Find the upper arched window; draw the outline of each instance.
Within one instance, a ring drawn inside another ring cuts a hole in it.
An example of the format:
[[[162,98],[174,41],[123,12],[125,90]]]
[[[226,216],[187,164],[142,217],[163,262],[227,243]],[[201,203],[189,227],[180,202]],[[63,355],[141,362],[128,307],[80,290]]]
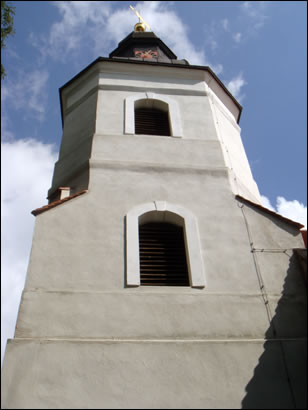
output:
[[[142,99],[135,102],[135,134],[159,135],[160,136],[171,136],[171,132],[170,128],[168,104],[164,102],[158,100],[148,99]]]
[[[167,96],[150,92],[145,92],[147,93],[135,94],[130,96],[125,99],[125,113],[124,130],[125,134],[138,134],[159,135],[183,138],[183,133],[180,114],[178,104],[176,100]]]

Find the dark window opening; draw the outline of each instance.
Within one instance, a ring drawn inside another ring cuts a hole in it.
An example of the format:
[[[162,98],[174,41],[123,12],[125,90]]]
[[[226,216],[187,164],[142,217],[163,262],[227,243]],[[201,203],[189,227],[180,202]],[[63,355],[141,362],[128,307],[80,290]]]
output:
[[[144,286],[190,286],[187,265],[184,239],[183,228],[169,223],[147,223],[139,226],[139,241],[140,263],[140,283]]]
[[[166,136],[171,136],[169,122],[168,113],[162,110],[151,108],[135,108],[135,134],[144,134]]]

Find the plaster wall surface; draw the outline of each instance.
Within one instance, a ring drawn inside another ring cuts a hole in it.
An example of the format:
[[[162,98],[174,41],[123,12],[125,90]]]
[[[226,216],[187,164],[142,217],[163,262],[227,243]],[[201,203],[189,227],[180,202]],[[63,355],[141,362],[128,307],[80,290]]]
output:
[[[76,146],[72,153],[66,155],[60,160],[56,162],[52,182],[52,186],[49,192],[51,194],[60,186],[70,186],[70,194],[75,193],[88,188],[89,178],[89,159],[91,152],[92,138],[87,138]]]
[[[184,135],[183,138],[188,139],[217,140],[217,135],[208,99],[204,92],[202,96],[173,94],[169,91],[168,97],[176,101],[179,107],[181,121]],[[108,90],[99,90],[98,111],[96,125],[96,132],[99,134],[124,135],[124,108],[125,98],[129,97],[136,94],[143,94],[137,90],[133,92],[132,91]],[[157,87],[156,91],[158,95],[162,90]]]
[[[97,92],[89,96],[72,110],[66,114],[62,140],[59,154],[59,158],[55,165],[51,188],[48,193],[51,194],[60,186],[70,186],[73,192],[87,188],[89,179],[88,162],[91,155],[92,140],[95,130],[95,126],[97,102]]]
[[[23,295],[22,305],[15,337],[20,338],[85,338],[90,339],[99,338],[165,339],[171,338],[204,339],[249,338],[262,338],[265,330],[269,325],[261,295],[229,294],[210,293],[204,294],[181,291],[173,294],[161,288],[161,292],[141,291],[134,291],[127,289],[121,292],[68,291],[26,291]]]
[[[6,408],[167,408],[257,408],[284,408],[304,408],[305,402],[299,398],[305,390],[302,379],[297,374],[303,375],[305,367],[302,359],[305,353],[304,343],[291,341],[281,342],[293,356],[289,366],[289,376],[293,383],[296,399],[292,396],[282,355],[280,342],[245,341],[194,341],[144,341],[84,341],[16,340],[8,343],[8,353],[4,366],[8,368],[6,382],[10,389],[3,389],[3,402]],[[262,361],[262,368],[254,369],[260,357]]]
[[[63,136],[61,145],[60,150],[60,158],[66,155],[71,154],[74,149],[82,142],[87,138],[92,136],[95,131],[95,124],[97,112],[97,93],[92,93],[91,95],[87,96],[87,98],[71,109],[65,116],[65,121],[63,129]]]
[[[99,84],[102,89],[119,89],[147,91],[159,90],[163,93],[169,94],[205,95],[205,80],[204,73],[200,71],[186,70],[181,67],[145,66],[116,63],[108,63],[100,66]]]
[[[211,100],[211,105],[216,125],[217,134],[221,144],[226,166],[232,171],[230,181],[233,192],[246,197],[252,197],[255,202],[262,204],[259,191],[256,183],[253,178],[250,167],[240,135],[240,127],[232,120],[228,114],[227,110],[223,110],[221,104],[217,98],[213,97]]]
[[[84,84],[82,76],[63,90],[62,100],[65,126],[59,160],[56,164],[53,189],[65,182],[74,189],[87,188],[88,193],[65,202],[37,216],[29,265],[14,338],[8,344],[4,363],[3,408],[241,408],[251,408],[257,404],[264,408],[304,408],[305,378],[306,296],[303,279],[291,249],[304,246],[298,228],[234,199],[235,186],[229,183],[234,174],[250,196],[258,195],[240,139],[240,130],[228,108],[213,101],[203,75],[177,69],[170,71],[163,67],[149,68],[146,75],[141,65],[133,75],[129,64],[110,64],[91,69]],[[201,289],[189,287],[126,287],[126,215],[136,206],[155,201],[164,201],[186,209],[196,218],[202,259],[206,274],[206,286]],[[182,138],[124,134],[125,98],[146,90],[174,98],[180,109],[183,132]],[[233,159],[241,164],[234,169]],[[226,148],[232,153],[231,161]]]
[[[228,188],[226,173],[181,171],[177,169],[161,169],[138,166],[120,168],[117,164],[98,161],[91,171],[90,193],[48,211],[37,218],[27,279],[16,330],[16,337],[94,337],[104,338],[113,337],[192,337],[210,338],[243,337],[262,338],[270,325],[250,247],[245,221],[241,209]],[[135,205],[161,199],[178,204],[188,209],[197,217],[201,252],[206,272],[207,285],[204,289],[151,287],[126,288],[125,216]],[[266,217],[245,207],[255,246],[262,248],[289,246],[302,247],[301,235],[296,230],[281,226],[274,218]],[[290,266],[290,257],[282,252],[278,258],[278,254],[261,253],[257,255],[265,286],[271,297],[270,304],[273,314],[281,297],[282,287]],[[290,331],[287,322],[280,332],[280,336],[292,336],[301,335],[304,328],[305,295],[301,276],[293,276],[293,288],[289,288],[285,303],[295,320]],[[208,199],[204,202],[199,202],[200,192]],[[190,193],[179,188],[188,184]],[[267,262],[272,262],[270,271]],[[258,234],[260,230],[268,234]]]
[[[211,168],[214,172],[215,169],[225,169],[225,166],[219,142],[214,140],[210,141],[195,140],[189,139],[177,139],[170,137],[164,137],[145,135],[127,135],[123,136],[101,135],[95,134],[93,141],[92,160],[128,161],[136,164],[141,163],[146,163],[155,164],[162,167],[174,166]]]
[[[237,206],[228,185],[228,177],[225,170],[184,169],[180,167],[162,167],[139,164],[119,164],[112,161],[94,160],[91,166],[91,176],[88,194],[61,205],[37,217],[27,282],[31,288],[62,288],[68,286],[72,289],[121,289],[125,282],[125,215],[137,205],[153,201],[165,200],[190,210],[197,217],[201,247],[207,269],[208,280],[211,280],[213,290],[239,290],[256,291],[258,287],[256,275],[247,275],[243,278],[239,277],[241,270],[252,270],[253,264],[246,238],[245,226],[240,210]],[[240,269],[237,260],[233,258],[229,246],[230,240],[239,252],[245,251],[240,263]],[[220,267],[216,265],[217,261],[223,257],[229,262]],[[201,192],[208,201],[200,202]],[[70,269],[67,274],[61,274],[66,268]],[[233,228],[228,230],[224,228],[229,225]],[[47,274],[42,275],[42,266]],[[184,188],[189,188],[189,196]],[[217,211],[221,215],[217,219]]]
[[[259,408],[278,407],[285,408],[304,407],[304,366],[306,325],[305,318],[306,304],[302,278],[296,269],[290,271],[290,254],[257,254],[268,295],[269,305],[274,319],[270,320],[259,285],[248,239],[243,212],[248,221],[254,246],[259,249],[301,247],[303,242],[297,230],[271,216],[267,216],[247,206],[242,209],[232,195],[225,170],[187,169],[180,166],[151,166],[127,161],[92,160],[89,193],[61,205],[37,217],[27,281],[20,308],[14,341],[9,342],[4,366],[5,380],[3,399],[4,408],[168,408],[248,408],[262,396]],[[162,198],[185,206],[197,216],[202,256],[206,266],[207,284],[205,289],[151,287],[125,288],[125,215],[136,204]],[[23,363],[23,377],[14,390],[10,381],[16,378]],[[190,184],[190,197],[178,187]],[[201,191],[207,200],[202,203],[198,200]],[[291,276],[291,286],[284,286],[284,282]],[[143,186],[146,177],[149,187]],[[277,260],[266,261],[269,256]]]
[[[180,119],[183,132],[183,139],[194,141],[194,144],[187,144],[180,148],[184,156],[186,150],[193,146],[196,152],[200,152],[196,140],[209,141],[217,141],[220,145],[220,149],[223,155],[225,166],[229,169],[231,190],[237,194],[241,194],[260,202],[259,192],[253,179],[240,137],[240,129],[236,123],[234,116],[234,108],[229,97],[223,98],[219,86],[213,87],[214,81],[201,71],[166,67],[140,67],[140,66],[109,62],[92,67],[87,74],[77,79],[62,91],[62,97],[64,128],[59,160],[55,167],[55,172],[50,194],[60,185],[68,185],[72,177],[74,185],[73,192],[87,188],[85,182],[89,177],[87,165],[80,172],[76,164],[86,163],[89,159],[101,154],[96,145],[92,145],[95,133],[102,136],[125,135],[125,99],[138,93],[151,92],[157,94],[163,94],[175,100],[179,108]],[[145,158],[149,155],[154,156],[155,150],[148,151],[148,144],[139,139],[133,150],[133,154],[137,149]],[[201,153],[198,157],[190,156],[191,165],[201,160]],[[166,145],[158,137],[153,145],[158,146]],[[72,165],[70,158],[83,157],[84,161],[77,161]],[[204,145],[201,151],[211,151],[213,147]],[[154,162],[160,161],[161,150],[156,151],[157,155]],[[165,156],[173,152],[173,148],[170,142],[170,151],[164,147],[166,152]],[[126,149],[123,138],[121,144],[122,150]],[[213,88],[224,102],[214,95]],[[216,161],[215,165],[220,167],[220,162]],[[117,160],[121,154],[117,151]],[[217,154],[213,161],[219,159]],[[172,158],[178,158],[174,153]]]

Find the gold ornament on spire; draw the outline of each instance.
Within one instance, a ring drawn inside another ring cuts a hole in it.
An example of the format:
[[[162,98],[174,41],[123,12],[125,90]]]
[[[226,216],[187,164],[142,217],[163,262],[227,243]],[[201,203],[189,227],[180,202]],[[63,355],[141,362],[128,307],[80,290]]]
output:
[[[141,16],[138,12],[139,11],[135,10],[130,4],[130,9],[134,12],[139,19],[139,22],[135,24],[134,29],[135,32],[144,32],[146,29],[147,27],[151,32],[151,29],[149,25],[146,22]]]

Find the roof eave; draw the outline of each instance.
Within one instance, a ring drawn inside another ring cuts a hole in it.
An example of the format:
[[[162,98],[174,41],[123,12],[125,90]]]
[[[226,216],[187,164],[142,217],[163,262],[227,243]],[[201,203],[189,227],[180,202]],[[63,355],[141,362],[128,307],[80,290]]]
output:
[[[300,230],[300,229],[305,227],[306,226],[298,222],[294,221],[279,214],[261,205],[251,201],[246,198],[241,196],[242,195],[236,195],[235,198],[245,202],[268,214],[272,215],[285,222],[296,227]]]

